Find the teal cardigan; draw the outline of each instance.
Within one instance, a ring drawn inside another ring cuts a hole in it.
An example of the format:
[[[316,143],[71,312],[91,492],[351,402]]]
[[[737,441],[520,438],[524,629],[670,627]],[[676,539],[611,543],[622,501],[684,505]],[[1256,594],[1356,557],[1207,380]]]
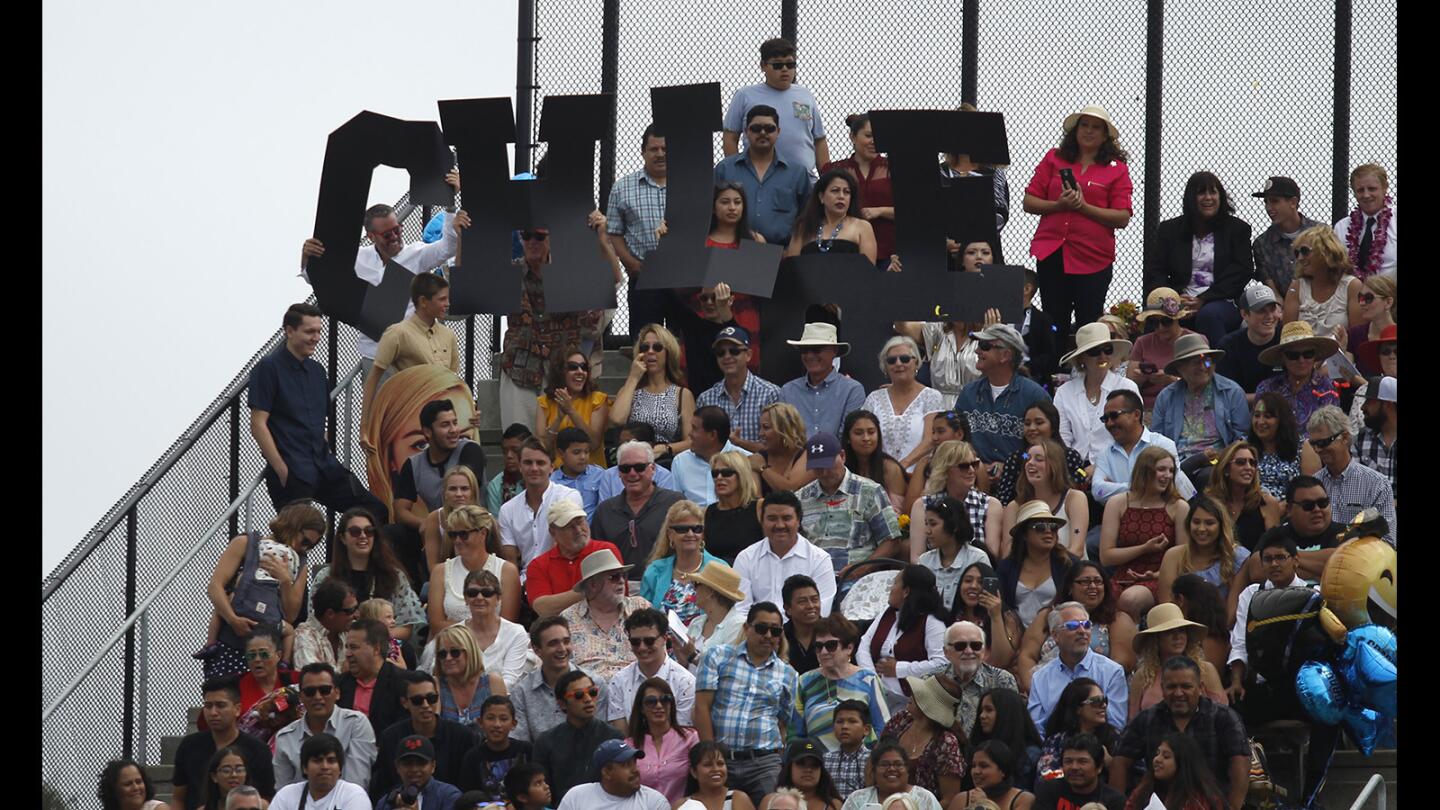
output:
[[[675,563],[675,555],[671,554],[650,564],[644,571],[641,587],[641,596],[658,609],[665,593],[669,588],[672,581]],[[712,561],[724,561],[702,549],[702,568]]]

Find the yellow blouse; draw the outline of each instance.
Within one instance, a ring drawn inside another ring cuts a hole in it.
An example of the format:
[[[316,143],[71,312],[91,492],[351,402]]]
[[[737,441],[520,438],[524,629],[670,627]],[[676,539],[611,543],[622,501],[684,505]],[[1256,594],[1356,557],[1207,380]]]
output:
[[[610,402],[610,397],[604,391],[596,390],[586,399],[572,401],[575,411],[587,425],[596,409],[606,405]],[[558,406],[551,399],[547,393],[538,396],[538,404],[544,423],[548,427],[560,412]],[[606,467],[604,445],[597,446],[591,445],[590,462],[602,467]],[[557,431],[570,427],[584,427],[573,423],[567,414],[562,418]],[[554,457],[553,462],[558,469],[561,462],[558,451]]]

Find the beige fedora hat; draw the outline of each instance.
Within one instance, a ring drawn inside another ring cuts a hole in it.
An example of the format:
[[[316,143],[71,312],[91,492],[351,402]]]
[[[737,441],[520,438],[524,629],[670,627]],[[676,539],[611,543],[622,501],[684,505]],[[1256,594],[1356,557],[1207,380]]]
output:
[[[1310,349],[1315,350],[1317,363],[1322,362],[1340,350],[1339,344],[1334,338],[1324,335],[1315,335],[1310,324],[1302,320],[1297,320],[1283,325],[1278,343],[1260,352],[1258,359],[1262,364],[1273,367],[1280,364],[1282,354],[1287,351],[1299,351]]]
[[[579,580],[571,590],[583,594],[585,583],[596,576],[616,571],[626,572],[635,566],[621,563],[610,549],[601,549],[593,552],[584,558],[581,563],[581,575]]]
[[[1031,522],[1042,520],[1053,522],[1057,524],[1064,523],[1063,519],[1052,514],[1047,504],[1041,500],[1031,500],[1021,506],[1017,515],[1015,524],[1011,530],[1012,537],[1018,538],[1025,530]]]
[[[813,346],[837,346],[838,355],[842,357],[849,354],[851,344],[839,341],[837,328],[832,324],[821,322],[805,324],[801,338],[797,340],[786,340],[789,345],[798,347]]]
[[[1111,339],[1109,326],[1104,322],[1098,321],[1078,328],[1075,337],[1076,349],[1060,358],[1060,365],[1065,366],[1070,364],[1088,351],[1109,344],[1114,345],[1114,353],[1108,360],[1108,365],[1115,366],[1124,362],[1128,357],[1133,346],[1131,340]]]
[[[927,717],[945,729],[949,729],[955,722],[958,702],[933,676],[924,678],[909,676],[905,681],[910,686],[912,696],[922,712]]]
[[[1190,633],[1192,645],[1204,639],[1208,631],[1204,625],[1185,619],[1181,610],[1177,604],[1168,602],[1153,606],[1146,616],[1148,628],[1135,634],[1133,645],[1137,654],[1142,654],[1147,646],[1156,642],[1160,634],[1176,629],[1184,628]]]
[[[1180,294],[1170,287],[1159,287],[1152,290],[1146,297],[1144,309],[1136,316],[1137,320],[1142,322],[1156,316],[1165,316],[1177,319],[1183,319],[1193,314],[1194,310],[1185,308],[1182,303]]]
[[[1199,356],[1212,356],[1217,359],[1225,354],[1224,350],[1210,348],[1206,336],[1196,333],[1182,335],[1174,342],[1174,353],[1171,361],[1166,365],[1164,370],[1166,374],[1174,375],[1176,366],[1184,360]]]
[[[745,595],[741,589],[742,582],[740,576],[726,563],[716,560],[711,560],[700,571],[681,575],[693,583],[703,584],[715,591],[737,603],[745,600]]]
[[[1102,107],[1093,104],[1086,106],[1080,110],[1066,117],[1063,124],[1063,129],[1068,132],[1078,124],[1080,118],[1084,116],[1090,116],[1101,120],[1106,124],[1109,135],[1112,139],[1119,139],[1119,132],[1108,112]]]

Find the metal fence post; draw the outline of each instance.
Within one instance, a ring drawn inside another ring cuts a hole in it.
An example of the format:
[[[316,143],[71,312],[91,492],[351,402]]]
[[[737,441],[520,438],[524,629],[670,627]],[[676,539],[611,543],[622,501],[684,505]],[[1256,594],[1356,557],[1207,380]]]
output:
[[[600,165],[599,208],[604,211],[608,202],[608,195],[613,184],[615,172],[617,113],[618,105],[614,100],[618,90],[619,34],[620,0],[604,0],[602,22],[601,93],[611,94],[612,102],[607,111],[607,124],[600,148]]]
[[[134,727],[135,690],[135,630],[133,626],[126,632],[125,644],[123,725],[122,729],[123,749],[125,758],[133,758],[134,737],[132,731]],[[126,549],[125,616],[129,616],[135,611],[137,570],[136,515],[138,505],[131,507],[126,516]]]
[[[1142,225],[1144,238],[1153,232],[1159,221],[1160,203],[1160,186],[1162,155],[1162,136],[1163,41],[1164,31],[1163,0],[1147,0],[1146,106],[1144,172],[1144,215]],[[1147,262],[1153,248],[1151,239],[1143,238],[1144,255]]]
[[[474,363],[476,338],[475,319],[474,314],[465,318],[465,338],[466,342],[465,359],[465,382],[474,393],[476,382]]]
[[[964,0],[962,7],[961,74],[961,101],[978,106],[977,98],[978,94],[978,48],[979,0]]]
[[[781,0],[781,37],[789,40],[792,44],[796,43],[798,32],[798,0]]]
[[[136,761],[143,766],[147,764],[148,754],[148,663],[147,659],[149,637],[148,628],[148,610],[137,619],[138,637],[138,644],[136,669],[138,714],[135,725],[137,739],[141,742],[135,757]]]
[[[330,318],[328,334],[328,363],[327,390],[334,390],[338,380],[338,339],[339,323],[335,318]],[[332,399],[327,402],[328,445],[331,453],[336,451],[336,402]]]
[[[1350,146],[1352,39],[1352,0],[1335,0],[1334,80],[1333,117],[1332,210],[1330,221],[1339,221],[1349,210],[1348,173],[1350,169]]]
[[[354,421],[352,417],[354,385],[346,385],[344,393],[344,418],[342,423],[344,434],[342,442],[344,449],[344,465],[348,468],[352,468],[353,454],[353,444],[352,437]]]
[[[530,171],[533,134],[532,116],[534,92],[537,88],[535,81],[535,52],[538,39],[535,34],[535,10],[536,0],[519,0],[518,5],[516,88],[516,143],[514,163],[514,174]]]
[[[240,397],[238,393],[233,399],[230,408],[230,458],[228,496],[228,500],[233,502],[238,495],[240,486],[239,477],[240,433]],[[229,522],[229,532],[232,537],[238,535],[238,515],[232,515]]]

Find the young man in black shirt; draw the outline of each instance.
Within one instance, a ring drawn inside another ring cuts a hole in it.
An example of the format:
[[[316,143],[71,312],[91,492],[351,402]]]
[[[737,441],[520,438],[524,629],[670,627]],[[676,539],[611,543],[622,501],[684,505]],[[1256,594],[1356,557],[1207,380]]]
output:
[[[198,731],[184,737],[175,753],[172,807],[193,810],[202,805],[209,777],[207,764],[217,749],[232,745],[241,749],[249,782],[268,800],[274,796],[274,777],[269,747],[258,739],[240,731],[236,725],[239,718],[241,694],[235,678],[216,678],[205,682],[202,688],[203,711],[209,731]]]
[[[506,802],[505,780],[508,773],[515,765],[531,760],[531,746],[529,742],[515,739],[510,736],[517,725],[513,703],[508,697],[498,695],[487,698],[483,704],[480,722],[481,738],[464,759],[458,787],[465,791],[477,790],[487,794],[491,802]]]
[[[434,779],[459,786],[465,756],[476,744],[477,738],[471,728],[438,715],[439,693],[433,674],[416,671],[402,672],[406,687],[400,703],[410,716],[385,728],[379,736],[378,751],[370,781],[370,796],[376,802],[399,783],[395,763],[399,742],[406,737],[417,734],[430,739],[436,753]]]
[[[1218,362],[1218,373],[1237,382],[1247,394],[1247,400],[1253,404],[1255,390],[1259,383],[1274,374],[1274,369],[1259,361],[1259,354],[1266,349],[1278,344],[1281,306],[1273,291],[1268,286],[1250,286],[1241,297],[1241,309],[1244,325],[1224,337],[1217,348],[1224,350],[1225,354]]]
[[[1082,732],[1067,737],[1062,744],[1062,767],[1064,774],[1063,779],[1039,780],[1036,785],[1033,810],[1076,810],[1091,802],[1100,803],[1110,810],[1124,810],[1126,796],[1112,787],[1101,782],[1099,776],[1105,753],[1102,745],[1094,735]]]

